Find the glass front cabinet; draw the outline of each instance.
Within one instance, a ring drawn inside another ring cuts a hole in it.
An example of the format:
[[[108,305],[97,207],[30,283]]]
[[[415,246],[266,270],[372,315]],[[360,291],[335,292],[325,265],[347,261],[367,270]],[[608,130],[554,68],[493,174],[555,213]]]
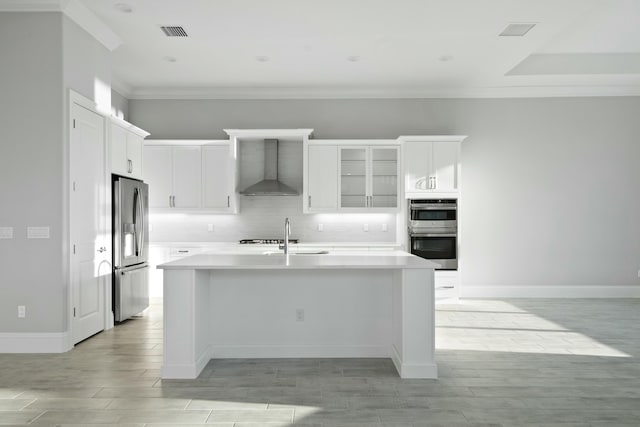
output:
[[[344,210],[356,209],[387,210],[397,209],[399,205],[399,146],[366,146],[347,146],[339,147],[339,209]]]

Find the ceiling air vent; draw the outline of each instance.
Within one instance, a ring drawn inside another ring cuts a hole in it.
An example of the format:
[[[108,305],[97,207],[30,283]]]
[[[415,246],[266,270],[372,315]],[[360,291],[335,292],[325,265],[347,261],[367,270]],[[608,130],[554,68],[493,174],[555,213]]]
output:
[[[167,37],[188,37],[188,35],[182,26],[161,26],[161,28],[164,33]]]
[[[512,36],[521,37],[528,33],[536,24],[534,23],[512,23],[507,26],[498,36]]]

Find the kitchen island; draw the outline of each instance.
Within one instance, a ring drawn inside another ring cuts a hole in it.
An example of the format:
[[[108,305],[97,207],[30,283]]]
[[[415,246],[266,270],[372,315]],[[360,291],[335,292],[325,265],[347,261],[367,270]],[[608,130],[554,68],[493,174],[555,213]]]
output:
[[[400,250],[372,256],[342,254],[338,255],[280,254],[201,254],[157,266],[164,271],[164,351],[161,378],[196,378],[210,359],[228,358],[339,357],[391,357],[401,378],[437,378],[437,369],[434,358],[434,269],[438,265]]]

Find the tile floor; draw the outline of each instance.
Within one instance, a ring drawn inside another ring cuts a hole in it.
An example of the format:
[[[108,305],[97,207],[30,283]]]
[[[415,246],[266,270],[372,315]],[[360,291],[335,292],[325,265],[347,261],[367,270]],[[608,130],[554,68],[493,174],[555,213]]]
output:
[[[204,424],[221,427],[304,426],[338,427],[505,426],[640,426],[640,300],[467,300],[457,304],[437,306],[437,359],[440,371],[439,380],[400,380],[388,359],[217,360],[209,364],[198,379],[165,381],[158,379],[162,353],[162,312],[157,304],[142,318],[134,319],[82,343],[69,353],[42,355],[0,355],[0,424],[21,425],[193,425]]]

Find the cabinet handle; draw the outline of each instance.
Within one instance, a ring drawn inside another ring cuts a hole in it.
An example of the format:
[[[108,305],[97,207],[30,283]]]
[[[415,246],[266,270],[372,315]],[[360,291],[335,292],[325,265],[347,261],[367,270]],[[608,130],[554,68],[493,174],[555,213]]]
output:
[[[311,207],[311,195],[309,195],[308,198],[308,207]]]
[[[130,159],[127,159],[127,172],[130,173],[132,172],[132,163]]]
[[[230,196],[228,196],[227,199],[227,206],[229,209],[230,205]]]
[[[176,207],[175,199],[175,195],[173,195],[172,198],[173,203],[173,207]]]
[[[434,184],[433,188],[436,189],[437,189],[437,176],[434,176],[433,179]]]

